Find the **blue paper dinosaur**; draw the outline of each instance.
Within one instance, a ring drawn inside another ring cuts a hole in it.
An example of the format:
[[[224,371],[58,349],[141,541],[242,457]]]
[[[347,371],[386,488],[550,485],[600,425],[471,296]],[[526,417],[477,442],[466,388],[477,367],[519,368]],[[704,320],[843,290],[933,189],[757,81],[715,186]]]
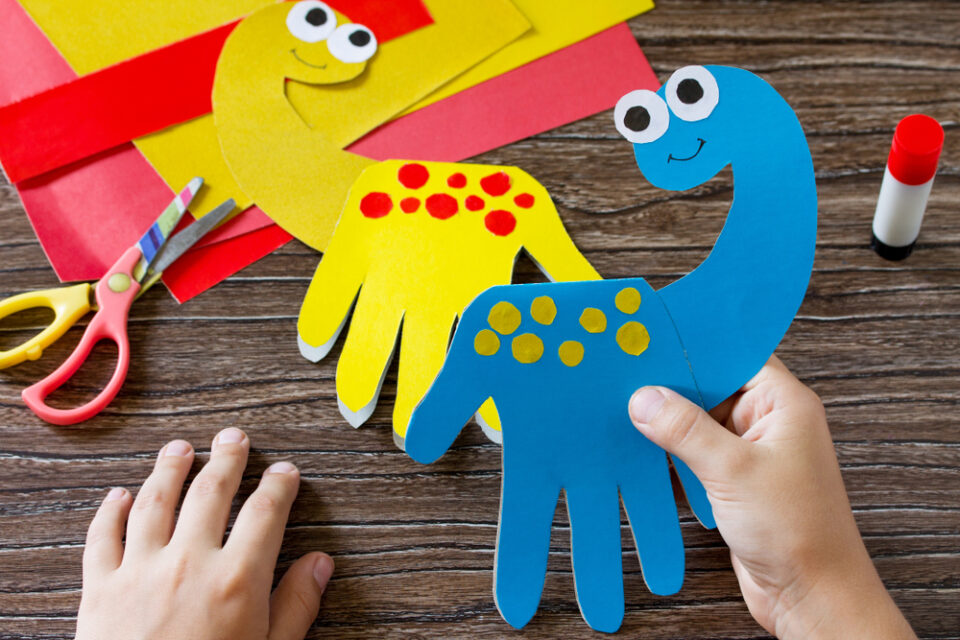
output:
[[[488,289],[467,307],[438,378],[413,415],[404,448],[416,460],[427,464],[442,455],[481,403],[493,396],[503,423],[503,477],[494,584],[496,604],[509,624],[522,628],[536,612],[544,581],[552,520],[560,490],[565,492],[571,527],[571,543],[577,601],[589,626],[607,632],[619,629],[624,613],[619,497],[623,499],[648,587],[660,596],[677,592],[684,578],[684,550],[665,452],[644,438],[628,421],[627,400],[640,385],[666,385],[709,410],[734,392],[760,369],[784,335],[804,297],[813,262],[817,212],[814,170],[804,133],[792,109],[769,84],[745,70],[717,66],[681,68],[658,92],[636,91],[624,96],[614,110],[618,129],[634,146],[637,163],[647,180],[663,189],[682,190],[701,185],[732,164],[735,196],[721,235],[707,259],[690,274],[656,292],[641,278],[602,281],[501,286]],[[703,486],[680,460],[672,459],[693,510],[705,527],[716,526]]]

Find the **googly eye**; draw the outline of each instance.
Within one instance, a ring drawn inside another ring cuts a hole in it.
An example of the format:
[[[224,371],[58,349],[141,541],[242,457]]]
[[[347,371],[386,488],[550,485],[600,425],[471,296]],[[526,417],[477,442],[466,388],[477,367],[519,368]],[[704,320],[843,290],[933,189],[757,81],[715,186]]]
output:
[[[669,113],[666,103],[654,92],[647,90],[637,90],[629,93],[620,98],[615,108],[614,116],[617,129],[622,136],[632,143],[646,143],[651,142],[659,138],[666,132],[669,125]]]
[[[292,35],[302,41],[309,43],[315,43],[330,37],[337,27],[336,13],[327,5],[317,0],[305,0],[295,4],[288,13],[286,23],[288,29]]]
[[[719,100],[719,89],[716,80],[710,72],[702,66],[687,66],[677,70],[668,80],[665,89],[666,99],[671,111],[680,118],[687,121],[697,121],[708,117],[713,111]]]
[[[340,26],[329,38],[327,44],[330,53],[339,60],[345,63],[356,63],[363,62],[371,58],[377,50],[377,41],[372,31],[361,24],[352,23]]]

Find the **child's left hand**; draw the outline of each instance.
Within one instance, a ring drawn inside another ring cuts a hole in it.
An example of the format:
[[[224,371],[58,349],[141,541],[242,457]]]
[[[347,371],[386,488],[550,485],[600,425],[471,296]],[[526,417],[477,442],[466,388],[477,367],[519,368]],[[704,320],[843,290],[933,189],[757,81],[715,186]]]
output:
[[[266,469],[259,486],[242,507],[228,538],[223,540],[232,502],[246,465],[251,442],[241,430],[228,427],[214,439],[210,459],[189,487],[178,517],[174,516],[183,484],[195,457],[190,443],[175,439],[161,450],[154,469],[134,500],[126,489],[113,489],[100,507],[89,528],[83,560],[83,589],[75,640],[99,640],[114,638],[201,640],[302,640],[318,614],[321,596],[333,570],[333,561],[324,553],[311,553],[294,562],[271,595],[272,581],[287,518],[299,484],[299,472],[291,463],[279,462]]]

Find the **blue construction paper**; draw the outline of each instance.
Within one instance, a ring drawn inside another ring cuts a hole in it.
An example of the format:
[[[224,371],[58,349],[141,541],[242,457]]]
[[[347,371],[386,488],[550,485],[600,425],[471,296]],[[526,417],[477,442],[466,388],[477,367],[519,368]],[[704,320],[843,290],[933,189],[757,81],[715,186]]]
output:
[[[802,129],[789,105],[763,80],[744,70],[713,66],[681,68],[659,92],[632,92],[616,112],[623,119],[629,106],[646,105],[647,115],[634,111],[628,136],[646,141],[635,145],[635,157],[645,177],[656,186],[670,190],[689,189],[707,181],[728,164],[733,165],[735,196],[727,221],[711,255],[695,271],[657,293],[641,278],[602,281],[498,286],[483,292],[465,311],[440,374],[412,417],[404,448],[416,460],[428,464],[443,454],[482,402],[493,396],[503,424],[503,483],[495,565],[495,599],[502,615],[513,627],[523,627],[536,612],[544,582],[553,514],[562,489],[571,520],[572,558],[577,598],[584,619],[594,629],[611,632],[620,628],[624,610],[618,493],[626,509],[647,586],[658,595],[677,593],[683,582],[684,550],[665,452],[642,436],[628,420],[627,402],[638,386],[666,385],[709,410],[740,387],[761,368],[787,329],[803,297],[812,266],[816,229],[816,197],[812,162]],[[715,526],[707,493],[685,463],[672,459],[693,511],[708,529]],[[699,92],[683,79],[699,80]]]

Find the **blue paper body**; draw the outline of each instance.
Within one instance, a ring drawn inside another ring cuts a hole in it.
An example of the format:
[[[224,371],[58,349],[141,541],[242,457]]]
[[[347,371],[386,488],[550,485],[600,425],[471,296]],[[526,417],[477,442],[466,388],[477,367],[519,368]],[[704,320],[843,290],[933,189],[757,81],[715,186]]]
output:
[[[503,424],[503,480],[495,575],[495,596],[500,613],[512,626],[521,627],[536,613],[544,580],[552,519],[560,489],[565,491],[571,521],[572,551],[577,598],[584,618],[593,629],[615,632],[622,622],[624,607],[620,541],[618,489],[629,518],[648,587],[656,594],[674,594],[683,583],[684,553],[665,453],[640,435],[627,418],[627,400],[639,386],[666,385],[709,410],[739,388],[762,367],[784,334],[803,299],[812,266],[816,232],[816,195],[812,162],[803,132],[790,106],[764,81],[744,70],[710,66],[722,96],[710,116],[692,123],[670,114],[669,128],[657,141],[634,145],[638,166],[650,182],[664,189],[689,189],[708,180],[732,163],[736,195],[727,222],[710,256],[692,273],[656,293],[643,279],[502,286],[485,291],[465,311],[442,371],[412,418],[405,442],[406,452],[419,462],[430,463],[443,453],[486,397],[494,397]],[[497,353],[478,347],[477,334],[497,328],[489,312],[504,301],[520,312],[520,327],[497,333]],[[692,508],[705,527],[715,526],[703,486],[681,461],[673,460]],[[649,336],[649,344],[636,356],[618,340],[618,332],[628,321],[641,324]],[[519,357],[512,351],[515,338],[532,333],[542,344],[542,353],[533,363],[521,348]],[[546,296],[558,311],[550,324],[535,321],[530,308],[535,299]],[[567,340],[582,344],[583,359],[572,367],[561,360],[558,348]],[[636,311],[618,309],[614,299],[625,287],[637,290],[642,301]],[[607,323],[603,331],[589,332],[580,319],[586,307],[601,311]],[[699,148],[694,159],[680,162],[670,158],[687,157]]]

